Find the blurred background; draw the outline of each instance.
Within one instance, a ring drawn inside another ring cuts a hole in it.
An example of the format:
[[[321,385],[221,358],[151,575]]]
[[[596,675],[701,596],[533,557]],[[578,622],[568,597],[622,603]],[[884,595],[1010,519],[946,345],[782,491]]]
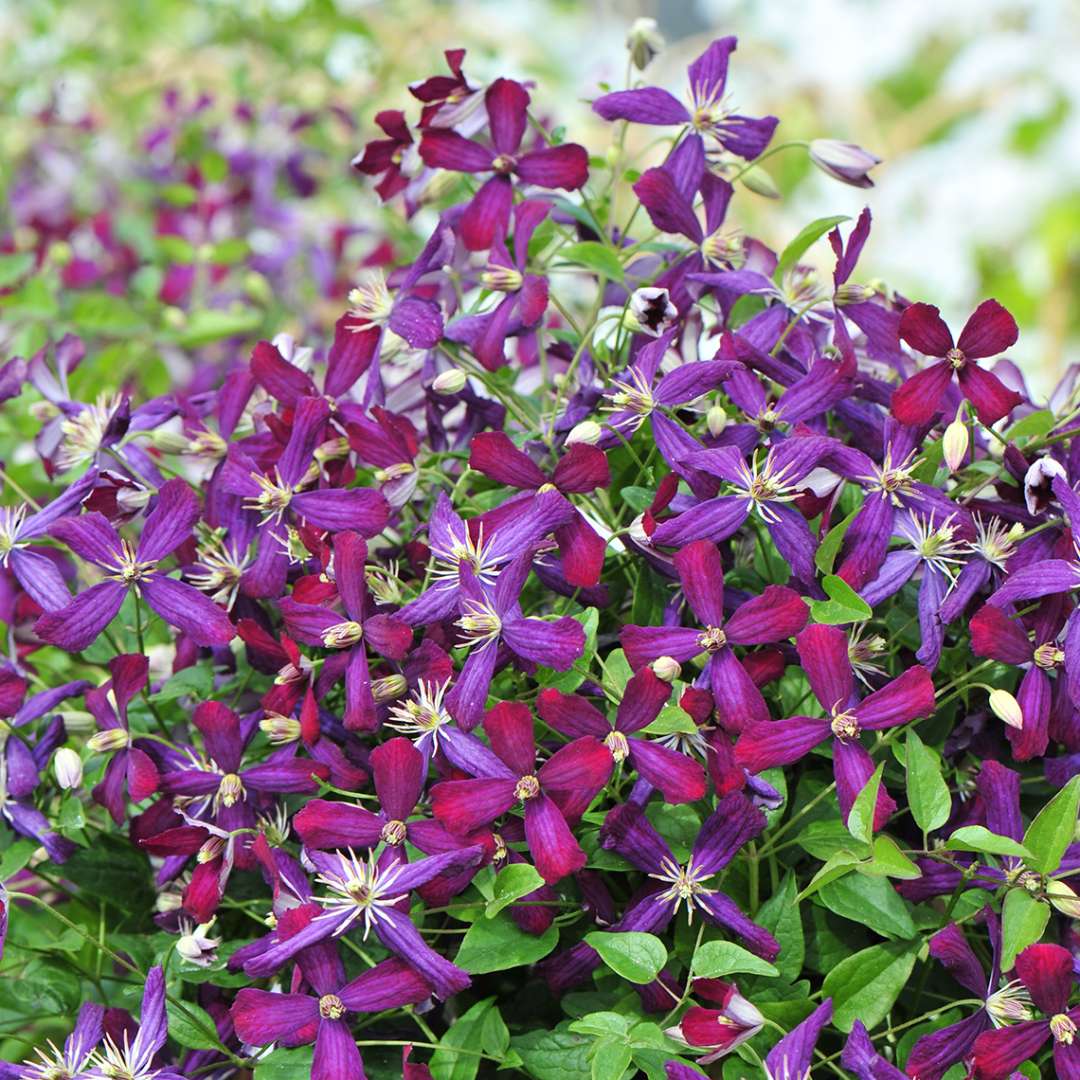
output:
[[[503,74],[536,80],[539,111],[602,154],[608,136],[587,108],[600,83],[622,86],[626,66],[625,33],[634,17],[654,16],[668,42],[645,76],[681,95],[686,64],[716,35],[740,36],[729,89],[744,112],[781,116],[777,140],[831,137],[857,142],[884,158],[871,191],[843,187],[810,167],[803,153],[780,152],[767,163],[779,199],[744,194],[736,205],[739,225],[780,246],[812,218],[872,207],[875,228],[858,279],[879,278],[909,297],[938,303],[956,329],[981,298],[995,296],[1015,313],[1023,332],[1014,356],[1042,394],[1080,353],[1080,3],[1075,0],[658,0],[456,0],[80,0],[0,0],[0,186],[6,192],[0,226],[0,361],[40,348],[50,319],[73,325],[119,370],[138,370],[152,393],[166,389],[195,348],[210,356],[236,336],[286,329],[302,335],[325,334],[360,268],[407,254],[414,239],[400,215],[381,210],[368,180],[350,171],[349,160],[372,136],[380,108],[417,109],[406,84],[444,70],[443,49],[467,47],[466,72],[475,82]]]

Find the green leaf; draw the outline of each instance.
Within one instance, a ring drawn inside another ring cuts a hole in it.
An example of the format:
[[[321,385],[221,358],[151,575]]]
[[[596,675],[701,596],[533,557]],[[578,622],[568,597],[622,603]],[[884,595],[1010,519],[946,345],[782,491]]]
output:
[[[546,1031],[536,1030],[511,1040],[511,1049],[519,1055],[527,1071],[537,1080],[591,1080],[591,1066],[588,1054],[593,1040],[569,1031]]]
[[[662,735],[674,733],[694,734],[699,730],[693,719],[682,709],[677,706],[665,706],[654,720],[642,730],[642,734],[655,735]]]
[[[703,978],[719,978],[732,973],[741,972],[772,977],[780,974],[774,965],[763,960],[735,943],[727,941],[712,941],[701,945],[695,952],[691,960],[691,968],[695,976]]]
[[[851,872],[862,860],[860,856],[848,851],[840,851],[834,853],[816,873],[808,884],[799,895],[798,900],[804,900],[819,890],[822,886]]]
[[[150,696],[150,701],[156,704],[167,703],[187,696],[201,698],[210,697],[213,687],[213,671],[208,667],[195,666],[182,669],[166,681],[160,690]]]
[[[18,253],[0,254],[0,288],[7,288],[11,286],[34,267],[35,257],[31,252]]]
[[[779,282],[785,273],[794,266],[814,243],[837,225],[850,219],[845,214],[817,219],[803,228],[799,233],[784,249],[779,258],[774,275],[774,280]]]
[[[582,266],[615,282],[622,282],[624,274],[623,268],[615,252],[604,244],[594,241],[584,241],[559,248],[558,256],[562,262]]]
[[[568,1030],[576,1033],[601,1037],[607,1037],[616,1033],[625,1038],[629,1032],[631,1020],[622,1014],[608,1011],[597,1011],[586,1014],[568,1025]]]
[[[1014,888],[1007,893],[1002,908],[1002,970],[1007,971],[1013,968],[1017,954],[1028,946],[1040,940],[1049,920],[1051,912],[1050,905],[1037,899],[1023,888]]]
[[[794,873],[789,871],[782,880],[779,887],[758,911],[755,921],[775,936],[781,947],[775,965],[780,977],[794,982],[802,968],[805,955],[805,940],[798,898],[798,888]]]
[[[470,974],[480,974],[532,964],[549,954],[558,943],[558,928],[552,924],[541,936],[526,933],[503,911],[491,919],[481,919],[472,925],[464,937],[455,962]]]
[[[435,1080],[473,1080],[477,1074],[481,1059],[479,1055],[483,1044],[484,1024],[493,1007],[495,998],[488,998],[473,1005],[451,1025],[440,1041],[439,1048],[432,1056],[430,1066]],[[471,1051],[466,1054],[457,1051]]]
[[[182,1007],[167,1000],[166,1005],[169,1035],[186,1048],[198,1050],[216,1049],[220,1046],[214,1022],[207,1012],[199,1006],[190,1002],[184,1002]]]
[[[494,1005],[485,1015],[481,1025],[481,1044],[485,1053],[495,1057],[504,1057],[509,1049],[510,1038],[509,1031],[498,1007]]]
[[[26,866],[39,845],[27,838],[20,838],[13,843],[5,850],[0,858],[0,883],[4,882]]]
[[[820,572],[827,575],[832,575],[835,560],[842,546],[843,540],[848,529],[861,508],[856,508],[839,523],[830,529],[820,543],[815,554],[815,564]]]
[[[1056,421],[1052,411],[1044,409],[1035,411],[1025,416],[1008,428],[1003,437],[1009,441],[1014,441],[1019,438],[1039,438],[1047,434],[1054,428]]]
[[[143,326],[142,320],[126,301],[120,297],[105,292],[93,292],[80,295],[73,307],[71,318],[73,323],[83,332],[91,332],[109,335],[126,335],[138,332]]]
[[[240,306],[228,310],[216,309],[204,309],[192,313],[186,324],[177,334],[177,343],[184,348],[197,348],[207,344],[227,338],[248,336],[258,329],[262,321],[262,313],[255,309]]]
[[[1009,838],[995,834],[981,825],[959,827],[952,833],[945,844],[945,850],[967,851],[1008,856],[1016,856],[1029,861],[1032,855],[1025,846]]]
[[[254,1071],[254,1080],[309,1080],[312,1073],[313,1046],[309,1045],[293,1049],[278,1048],[266,1057],[259,1059]]]
[[[874,838],[871,862],[856,867],[859,873],[899,878],[905,880],[913,880],[922,876],[922,872],[916,864],[903,853],[892,838],[884,834],[880,834]]]
[[[591,1080],[618,1080],[630,1065],[631,1057],[631,1048],[625,1043],[613,1038],[606,1038],[596,1042],[591,1053]]]
[[[667,951],[663,942],[652,934],[637,932],[609,932],[594,931],[585,935],[585,941],[596,950],[605,964],[623,978],[635,984],[645,984],[655,979],[662,969],[667,959]]]
[[[544,880],[535,867],[528,863],[512,863],[501,870],[494,881],[492,898],[486,906],[486,916],[491,919],[510,904],[544,885]]]
[[[827,973],[822,986],[823,997],[832,997],[834,1009],[833,1024],[847,1034],[857,1018],[871,1030],[886,1016],[909,979],[918,952],[918,944],[903,942],[885,942],[860,951],[844,959]]]
[[[637,486],[628,486],[621,489],[620,494],[623,500],[637,513],[643,513],[652,503],[655,497],[655,492],[649,488]]]
[[[936,830],[946,822],[951,811],[952,803],[948,787],[942,775],[940,758],[925,746],[914,730],[908,730],[906,744],[906,769],[907,791],[912,816],[921,830],[926,833]]]
[[[1080,776],[1075,776],[1043,808],[1029,826],[1024,837],[1024,845],[1031,854],[1028,864],[1031,868],[1045,874],[1053,873],[1059,866],[1066,849],[1073,840],[1076,831],[1078,811],[1080,804]]]
[[[811,612],[814,621],[831,625],[840,625],[868,620],[872,615],[872,609],[841,577],[828,573],[822,579],[822,586],[829,600],[812,600],[810,604]]]
[[[833,912],[845,919],[867,926],[883,937],[909,939],[915,936],[916,929],[904,901],[885,877],[851,874],[826,884],[818,890],[818,899]]]
[[[873,823],[884,766],[882,762],[855,799],[848,817],[847,826],[853,837],[865,844],[870,844],[873,837]]]

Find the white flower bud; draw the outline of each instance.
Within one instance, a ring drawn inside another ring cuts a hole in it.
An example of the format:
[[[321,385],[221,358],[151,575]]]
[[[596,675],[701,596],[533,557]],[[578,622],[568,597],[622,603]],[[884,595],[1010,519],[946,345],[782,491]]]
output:
[[[670,684],[681,674],[681,665],[672,656],[661,656],[654,661],[651,665],[652,670],[657,677],[663,681]]]
[[[709,432],[714,438],[719,436],[723,431],[727,425],[728,419],[726,412],[721,405],[717,404],[710,407],[706,415],[706,421]]]
[[[467,382],[467,374],[459,368],[450,368],[436,376],[431,385],[431,389],[438,394],[448,396],[456,394],[463,390]]]
[[[781,194],[779,189],[769,173],[759,166],[750,166],[741,176],[741,182],[749,190],[754,193],[770,199],[779,199]]]
[[[830,139],[814,139],[809,144],[809,156],[814,165],[833,178],[849,185],[861,188],[869,188],[874,186],[868,174],[873,167],[881,163],[881,159],[856,144]]]
[[[648,65],[663,48],[666,42],[659,30],[655,18],[642,17],[635,20],[629,30],[626,41],[632,64],[640,71],[645,69]]]
[[[1023,714],[1019,702],[1010,692],[1002,689],[994,689],[989,696],[989,704],[992,712],[1006,724],[1018,730],[1023,730]]]
[[[595,445],[599,440],[602,434],[601,426],[594,421],[586,420],[576,425],[566,437],[565,444],[568,447],[578,444],[584,444]]]
[[[955,419],[946,428],[943,438],[943,457],[950,472],[956,472],[963,464],[969,448],[969,431],[962,418],[963,405],[957,412]]]
[[[82,784],[83,770],[81,759],[76,751],[67,747],[62,747],[56,751],[53,762],[54,773],[59,786],[65,790],[71,790],[77,788]]]

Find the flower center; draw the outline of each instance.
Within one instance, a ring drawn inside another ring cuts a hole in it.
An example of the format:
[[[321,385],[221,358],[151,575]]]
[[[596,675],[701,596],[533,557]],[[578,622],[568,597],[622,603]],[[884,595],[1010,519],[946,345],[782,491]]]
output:
[[[388,845],[400,845],[405,841],[407,834],[407,828],[405,823],[400,820],[390,820],[382,828],[380,835],[381,840]]]
[[[475,600],[464,600],[465,613],[455,622],[462,630],[472,646],[481,646],[497,639],[502,629],[501,618],[491,604]]]
[[[834,736],[842,740],[856,738],[859,733],[858,723],[853,713],[849,712],[838,712],[834,710],[831,721],[831,729]]]
[[[1019,980],[1012,980],[988,997],[985,1008],[996,1028],[1011,1023],[1026,1021],[1032,1018],[1032,1002],[1029,992]]]
[[[331,994],[326,994],[321,997],[318,1004],[320,1016],[325,1019],[332,1020],[338,1020],[345,1014],[346,1009],[342,1001],[337,995]]]
[[[679,905],[686,902],[688,910],[688,917],[692,919],[695,906],[705,907],[701,898],[717,891],[703,886],[703,880],[711,875],[694,866],[692,859],[684,868],[666,856],[661,863],[659,872],[647,875],[670,886],[655,896],[657,900],[663,902],[673,902],[677,911]]]
[[[516,160],[512,155],[506,154],[500,154],[494,158],[491,166],[494,172],[501,175],[508,175],[513,171],[516,165]]]
[[[516,799],[523,801],[537,797],[540,793],[540,785],[538,779],[535,775],[530,774],[521,777],[516,784],[514,794]]]
[[[108,576],[126,585],[133,585],[153,569],[153,562],[147,561],[139,561],[133,548],[129,541],[121,540],[121,550],[118,554],[113,565],[114,573]]]
[[[230,807],[245,797],[245,790],[240,776],[234,773],[228,773],[223,775],[219,785],[217,796],[220,803],[226,807]]]
[[[97,732],[87,740],[87,745],[90,750],[96,753],[110,753],[126,748],[130,743],[130,734],[123,728],[118,727]]]
[[[363,636],[363,627],[361,623],[352,620],[339,623],[326,628],[321,633],[323,643],[330,648],[344,648],[352,646],[360,642]]]
[[[491,290],[508,293],[518,292],[522,288],[523,282],[523,276],[516,268],[504,266],[497,264],[488,264],[480,276],[481,284]]]
[[[26,504],[12,507],[0,507],[0,565],[6,565],[7,559],[11,551],[17,546],[17,538],[27,514]]]
[[[964,351],[954,347],[949,349],[945,355],[945,358],[955,371],[960,369],[966,364],[966,359]]]
[[[1077,1026],[1067,1014],[1059,1013],[1052,1017],[1050,1021],[1050,1029],[1056,1042],[1066,1045],[1072,1045],[1077,1031]]]
[[[604,742],[609,749],[613,757],[616,762],[621,762],[626,759],[629,753],[629,746],[627,738],[623,733],[614,730],[605,737]]]
[[[737,268],[745,262],[742,237],[737,233],[732,232],[726,233],[718,231],[707,237],[700,246],[701,255],[707,260],[716,263],[727,263]]]
[[[353,332],[363,332],[385,324],[390,318],[394,306],[384,278],[380,273],[376,273],[366,281],[349,292],[347,300],[351,306],[350,315],[360,321],[352,327]]]
[[[1052,669],[1062,664],[1065,659],[1064,651],[1051,642],[1042,644],[1035,649],[1033,657],[1035,665],[1044,669]]]
[[[271,520],[280,521],[291,501],[293,490],[284,484],[276,468],[274,478],[267,477],[254,472],[250,475],[259,487],[259,495],[244,499],[246,507],[257,511],[261,514],[264,521]]]
[[[726,634],[721,627],[713,626],[709,626],[699,635],[698,642],[699,646],[704,650],[710,652],[718,652],[726,646],[727,642]]]

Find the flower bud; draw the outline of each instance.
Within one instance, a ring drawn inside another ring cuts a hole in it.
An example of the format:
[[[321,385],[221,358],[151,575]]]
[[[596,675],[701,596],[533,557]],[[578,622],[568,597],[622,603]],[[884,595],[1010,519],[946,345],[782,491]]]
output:
[[[269,741],[275,745],[282,745],[298,740],[301,736],[301,725],[297,719],[284,716],[278,713],[268,712],[259,722],[259,727],[267,736]]]
[[[67,747],[62,747],[56,751],[53,763],[55,777],[60,787],[65,790],[77,789],[82,784],[83,772],[81,759],[76,751]]]
[[[181,432],[158,429],[150,432],[150,439],[153,446],[164,453],[175,454],[182,454],[188,452],[192,441]]]
[[[651,663],[651,667],[655,675],[664,682],[671,684],[681,674],[681,664],[671,656],[661,656]]]
[[[448,396],[456,394],[463,390],[467,382],[467,374],[459,368],[450,368],[436,376],[431,385],[431,389],[438,394]]]
[[[1023,730],[1023,714],[1019,702],[1010,692],[1000,689],[994,689],[989,696],[989,704],[992,712],[1006,724],[1018,730]]]
[[[873,167],[881,163],[881,159],[856,144],[830,139],[815,139],[809,143],[809,156],[813,164],[828,175],[841,182],[858,188],[869,188],[874,186],[868,174]]]
[[[944,461],[951,472],[956,472],[963,464],[969,448],[969,430],[962,418],[963,405],[958,410],[955,418],[946,428],[942,441]]]
[[[398,699],[408,691],[408,684],[405,676],[398,674],[393,674],[388,676],[374,680],[372,684],[372,693],[375,701],[379,703]]]
[[[655,19],[642,17],[635,20],[629,30],[626,40],[626,44],[632,64],[640,71],[644,70],[665,45],[665,40],[659,30]]]
[[[836,289],[834,300],[836,306],[841,307],[852,304],[865,303],[877,295],[879,290],[870,285],[845,282]]]
[[[1024,480],[1024,491],[1025,501],[1029,514],[1036,516],[1046,510],[1052,498],[1052,483],[1055,478],[1068,478],[1065,469],[1059,462],[1050,457],[1043,457],[1036,460],[1026,472]]]
[[[740,177],[742,184],[750,191],[761,196],[772,199],[779,199],[781,195],[779,190],[769,173],[759,166],[751,166]]]
[[[47,254],[47,259],[54,265],[60,267],[68,265],[72,260],[74,256],[73,250],[70,244],[64,241],[56,241],[50,245]]]
[[[185,920],[181,925],[182,933],[176,943],[176,951],[180,956],[191,964],[202,967],[211,964],[215,958],[215,950],[220,943],[220,939],[209,938],[208,932],[214,921],[212,920],[194,927]]]
[[[599,424],[589,419],[576,425],[568,434],[565,441],[567,447],[579,444],[595,445],[600,439],[602,432]]]
[[[1080,895],[1062,880],[1051,880],[1046,883],[1045,890],[1046,896],[1052,906],[1058,911],[1070,918],[1075,919],[1080,918]]]
[[[166,327],[170,329],[180,329],[184,327],[187,321],[187,316],[183,310],[174,306],[167,306],[162,313],[162,318]]]
[[[670,299],[668,289],[656,287],[644,287],[638,289],[632,294],[624,323],[630,331],[644,333],[653,337],[659,337],[671,326],[678,316],[678,310]]]
[[[714,438],[719,437],[727,425],[728,418],[726,412],[721,405],[717,404],[710,407],[706,415],[706,421],[709,432]]]

